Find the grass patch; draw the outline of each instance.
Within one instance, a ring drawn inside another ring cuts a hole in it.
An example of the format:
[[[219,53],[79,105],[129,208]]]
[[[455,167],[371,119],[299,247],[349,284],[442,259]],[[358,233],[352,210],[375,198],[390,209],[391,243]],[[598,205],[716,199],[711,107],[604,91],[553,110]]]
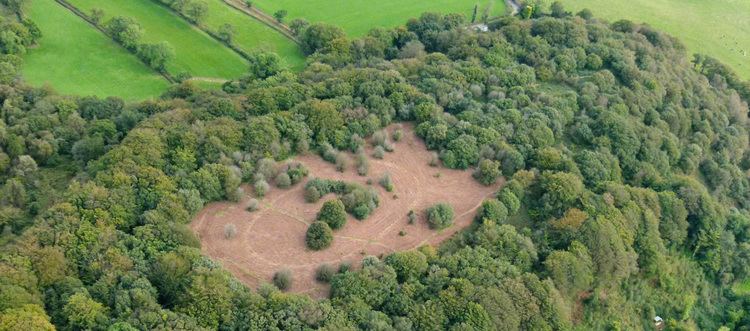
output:
[[[658,29],[669,33],[682,41],[690,53],[701,53],[710,55],[731,66],[744,79],[750,79],[750,20],[746,17],[750,10],[750,1],[724,0],[707,1],[703,0],[633,0],[627,1],[611,0],[607,1],[597,0],[562,0],[567,9],[576,12],[584,8],[591,9],[595,16],[611,20],[627,19],[639,23],[644,22]]]
[[[46,0],[33,2],[28,6],[27,13],[31,19],[37,23],[43,34],[38,46],[29,50],[22,67],[22,75],[29,84],[37,86],[48,84],[61,93],[68,94],[106,96],[118,96],[127,100],[137,100],[159,96],[170,84],[162,77],[150,69],[139,60],[107,37],[55,2]]]
[[[116,16],[124,16],[133,18],[141,24],[145,31],[142,41],[151,43],[163,41],[167,41],[175,49],[176,57],[166,68],[172,74],[187,72],[196,77],[210,77],[235,78],[240,76],[247,71],[248,65],[240,56],[202,31],[193,26],[170,10],[151,0],[71,0],[70,3],[76,6],[85,13],[90,13],[93,8],[102,9],[105,14],[104,21]]]
[[[462,13],[470,20],[475,5],[479,5],[477,19],[481,18],[484,9],[489,8],[490,16],[502,15],[505,11],[505,5],[503,0],[441,0],[419,1],[386,0],[382,1],[350,0],[258,0],[254,1],[258,8],[271,15],[277,11],[283,9],[288,11],[287,21],[297,18],[304,18],[311,22],[324,22],[339,26],[345,30],[349,35],[355,37],[365,35],[371,28],[384,27],[388,28],[403,25],[410,18],[419,16],[422,12]]]
[[[228,5],[221,0],[206,0],[209,9],[204,24],[212,31],[218,31],[220,26],[227,23],[235,27],[234,44],[243,50],[249,53],[258,50],[276,53],[288,63],[286,64],[293,68],[301,69],[305,60],[301,51],[296,44],[277,31],[233,8]]]

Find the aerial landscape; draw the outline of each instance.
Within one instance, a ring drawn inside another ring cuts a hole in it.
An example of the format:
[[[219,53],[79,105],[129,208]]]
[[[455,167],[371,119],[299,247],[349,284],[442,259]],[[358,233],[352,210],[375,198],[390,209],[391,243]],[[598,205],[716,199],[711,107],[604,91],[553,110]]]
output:
[[[750,2],[737,0],[384,0],[0,0],[0,331],[43,330],[697,330],[750,330],[750,12]]]

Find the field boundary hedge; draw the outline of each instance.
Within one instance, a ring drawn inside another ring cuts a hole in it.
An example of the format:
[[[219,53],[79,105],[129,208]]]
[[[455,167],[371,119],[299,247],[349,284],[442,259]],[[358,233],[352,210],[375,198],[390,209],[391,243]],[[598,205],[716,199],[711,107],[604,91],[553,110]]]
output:
[[[295,36],[292,30],[287,26],[276,21],[275,19],[264,12],[255,8],[249,7],[236,0],[223,0],[223,2],[232,7],[236,9],[250,17],[257,20],[266,25],[279,32],[294,42],[300,45],[300,42]]]
[[[112,40],[112,37],[104,28],[97,24],[89,17],[79,9],[70,3],[65,0],[54,0],[59,4],[70,11],[74,14],[82,19],[99,31],[107,36]],[[156,72],[166,79],[169,83],[176,83],[177,81],[174,77],[165,70],[156,70],[154,69],[146,63],[146,66],[150,69]],[[135,54],[121,44],[117,42],[114,43],[123,48],[143,62],[143,60]]]

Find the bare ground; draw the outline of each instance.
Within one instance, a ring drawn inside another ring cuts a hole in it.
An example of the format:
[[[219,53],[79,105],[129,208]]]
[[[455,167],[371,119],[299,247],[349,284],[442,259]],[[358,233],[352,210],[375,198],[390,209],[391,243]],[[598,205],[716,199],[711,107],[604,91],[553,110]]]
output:
[[[436,245],[472,223],[475,211],[485,198],[493,195],[503,183],[487,187],[480,184],[471,177],[471,172],[428,166],[431,156],[424,144],[414,133],[412,127],[405,125],[403,139],[395,144],[395,152],[386,154],[383,160],[370,159],[370,173],[364,177],[358,175],[353,164],[343,173],[336,171],[333,165],[312,154],[297,157],[295,161],[302,162],[310,171],[310,178],[340,179],[363,184],[371,177],[380,194],[380,205],[366,220],[358,221],[350,216],[344,228],[334,232],[334,242],[328,249],[317,251],[307,250],[304,239],[307,227],[314,219],[323,202],[335,197],[329,194],[314,204],[305,203],[303,194],[306,180],[287,190],[273,188],[261,202],[261,208],[253,213],[244,210],[252,197],[249,193],[238,203],[220,202],[207,205],[194,219],[191,226],[201,240],[203,253],[220,262],[241,281],[253,289],[263,282],[269,282],[276,271],[287,268],[293,271],[294,279],[291,291],[319,297],[327,294],[328,286],[315,281],[314,274],[317,267],[325,262],[334,265],[344,261],[359,262],[364,255],[381,255],[415,248],[425,244]],[[446,202],[454,208],[456,217],[453,226],[439,232],[428,228],[422,211],[438,202]],[[378,179],[386,172],[391,174],[395,189],[390,193],[378,186]],[[224,225],[234,223],[238,232],[232,239],[224,239]],[[414,224],[408,224],[407,215],[410,210],[416,211],[420,218]],[[250,187],[245,187],[246,192],[252,191]]]

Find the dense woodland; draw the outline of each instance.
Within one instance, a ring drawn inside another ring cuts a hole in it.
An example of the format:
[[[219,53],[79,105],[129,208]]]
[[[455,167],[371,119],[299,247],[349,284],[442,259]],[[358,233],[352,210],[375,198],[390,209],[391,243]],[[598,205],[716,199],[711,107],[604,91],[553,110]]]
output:
[[[586,11],[573,15],[556,5],[550,10],[537,10],[526,19],[508,17],[490,22],[488,32],[477,32],[459,15],[424,14],[393,30],[376,29],[361,39],[351,40],[337,27],[300,21],[290,22],[309,57],[307,67],[299,73],[288,72],[275,54],[254,54],[250,73],[216,91],[201,90],[185,82],[156,100],[127,104],[116,98],[61,96],[46,88],[29,88],[16,74],[24,48],[39,36],[29,20],[6,18],[0,25],[0,184],[0,330],[349,330],[640,330],[652,329],[654,316],[663,316],[669,329],[689,330],[750,329],[750,298],[737,295],[731,286],[750,277],[750,202],[747,85],[716,60],[697,55],[691,62],[680,42],[651,28],[626,21],[601,22]],[[430,149],[437,152],[443,166],[474,171],[477,180],[490,184],[503,175],[508,181],[495,197],[482,203],[474,225],[439,247],[426,247],[382,257],[370,256],[338,272],[328,267],[324,279],[331,284],[330,298],[321,300],[284,292],[270,284],[248,290],[217,263],[200,254],[198,240],[185,224],[207,202],[241,197],[240,183],[252,181],[261,159],[283,160],[302,153],[357,149],[362,140],[392,122],[412,121]],[[2,0],[8,10],[15,1]]]

